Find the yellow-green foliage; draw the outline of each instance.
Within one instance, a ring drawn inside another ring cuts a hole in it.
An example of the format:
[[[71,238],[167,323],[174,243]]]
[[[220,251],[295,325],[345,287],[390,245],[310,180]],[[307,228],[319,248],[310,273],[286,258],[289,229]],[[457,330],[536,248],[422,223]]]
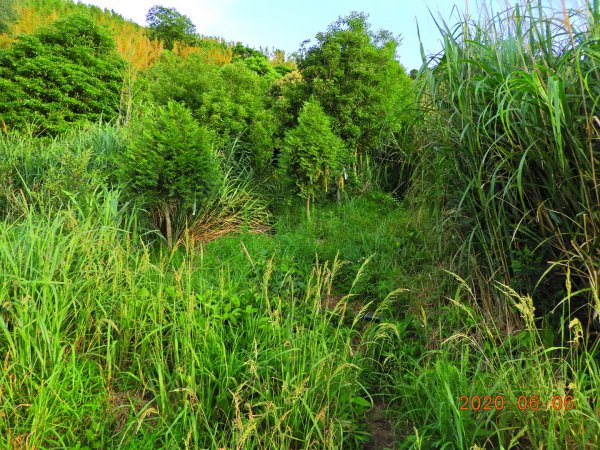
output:
[[[15,40],[10,36],[16,36],[22,33],[31,34],[39,28],[47,25],[68,14],[79,13],[88,15],[98,24],[107,28],[115,39],[117,52],[136,70],[145,70],[152,66],[158,59],[163,50],[163,43],[150,37],[145,28],[132,22],[124,20],[120,15],[108,10],[103,10],[94,6],[89,6],[82,3],[76,4],[68,0],[54,0],[49,2],[37,0],[22,0],[17,20],[11,25],[8,34],[0,34],[0,48],[7,47]],[[218,64],[230,63],[232,59],[231,53],[226,44],[207,38],[201,41],[207,43],[203,46],[188,46],[176,42],[174,51],[185,58],[192,53],[201,53],[206,56],[209,61]]]
[[[100,190],[73,203],[49,217],[28,213],[14,221],[0,220],[0,352],[2,356],[0,418],[0,448],[18,448],[24,442],[41,449],[85,445],[91,448],[178,448],[184,444],[192,448],[260,448],[276,450],[299,447],[326,449],[359,448],[361,414],[372,404],[360,378],[369,361],[364,349],[358,352],[360,323],[344,324],[349,296],[336,301],[336,311],[323,312],[320,305],[328,298],[341,265],[339,261],[317,263],[301,276],[275,266],[270,254],[265,258],[265,246],[272,246],[267,236],[253,242],[229,241],[205,249],[190,247],[173,255],[157,254],[141,240],[137,218],[140,211],[123,201],[118,191]],[[386,329],[375,325],[372,331],[382,330],[368,341],[385,340]],[[298,296],[295,286],[301,282],[307,295]]]
[[[221,45],[210,46],[206,47],[202,46],[193,46],[183,45],[175,41],[172,52],[186,60],[191,55],[198,55],[207,63],[221,66],[229,64],[233,61],[233,54],[231,48],[225,48]]]

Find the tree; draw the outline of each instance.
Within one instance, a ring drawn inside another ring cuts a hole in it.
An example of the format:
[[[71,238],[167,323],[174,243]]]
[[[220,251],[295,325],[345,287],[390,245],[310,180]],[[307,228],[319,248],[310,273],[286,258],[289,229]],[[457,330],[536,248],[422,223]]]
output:
[[[150,34],[153,39],[158,39],[163,41],[165,49],[172,50],[176,40],[187,44],[191,43],[195,39],[196,27],[188,17],[179,13],[175,8],[171,8],[155,5],[148,12],[146,16],[146,20],[150,30]]]
[[[106,32],[84,16],[74,15],[58,21],[29,35],[24,35],[8,49],[0,50],[0,116],[9,128],[24,128],[34,123],[40,132],[54,134],[65,131],[74,123],[95,122],[101,119],[109,120],[117,116],[119,104],[119,96],[125,64],[115,51],[114,41]]]
[[[121,179],[125,182],[137,193],[143,195],[146,201],[154,211],[161,211],[165,226],[164,230],[169,248],[173,248],[173,236],[172,217],[176,214],[186,215],[199,205],[217,188],[221,181],[221,174],[219,162],[213,150],[211,133],[204,127],[199,126],[190,110],[178,102],[170,101],[166,105],[152,108],[138,122],[133,124],[130,131],[131,142],[122,162]]]
[[[265,54],[261,52],[245,46],[238,42],[232,49],[233,59],[234,62],[239,61],[243,62],[249,69],[261,76],[273,81],[281,76],[280,75],[271,64]]]
[[[395,58],[399,41],[386,31],[372,32],[367,21],[368,16],[362,13],[353,13],[348,16],[340,19],[331,25],[326,33],[317,33],[317,44],[301,51],[298,64],[307,88],[307,95],[313,95],[321,104],[325,112],[333,118],[333,130],[360,156],[373,154],[381,148],[389,134],[400,127],[406,105],[411,102],[412,84],[404,69]]]
[[[277,121],[269,107],[267,94],[269,83],[247,67],[240,61],[220,67],[207,63],[197,55],[191,55],[185,60],[172,55],[167,55],[149,71],[150,82],[149,89],[152,99],[159,104],[165,104],[172,99],[178,101],[190,108],[198,121],[216,132],[216,145],[221,148],[233,141],[237,142],[237,150],[246,153],[252,158],[253,167],[259,171],[266,169],[272,158]]]
[[[316,100],[309,100],[303,105],[298,120],[298,125],[286,133],[282,153],[280,157],[280,167],[282,172],[293,181],[300,195],[306,199],[307,217],[310,221],[310,211],[311,201],[320,189],[327,193],[329,185],[343,173],[343,165],[347,160],[343,141],[332,132],[329,118]]]
[[[16,0],[3,0],[0,4],[0,34],[5,33],[9,33],[12,23],[17,19]]]

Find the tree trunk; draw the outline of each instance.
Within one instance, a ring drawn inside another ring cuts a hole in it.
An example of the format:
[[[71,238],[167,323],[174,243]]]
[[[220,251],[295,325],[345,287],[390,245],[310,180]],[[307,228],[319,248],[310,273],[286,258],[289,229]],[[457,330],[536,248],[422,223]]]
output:
[[[311,221],[310,206],[310,194],[308,194],[306,200],[306,206],[307,220],[310,224]]]
[[[169,251],[171,251],[173,247],[172,230],[172,226],[170,214],[170,210],[169,206],[166,202],[164,205],[165,224],[166,226],[166,235]]]

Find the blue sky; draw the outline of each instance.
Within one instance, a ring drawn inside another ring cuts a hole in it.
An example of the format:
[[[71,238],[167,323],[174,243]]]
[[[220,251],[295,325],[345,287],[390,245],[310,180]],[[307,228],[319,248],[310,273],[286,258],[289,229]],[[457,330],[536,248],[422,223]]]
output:
[[[229,41],[239,41],[252,47],[274,47],[285,50],[288,55],[297,50],[304,39],[313,39],[317,32],[326,30],[328,25],[339,17],[354,11],[368,12],[373,29],[385,29],[402,36],[402,44],[398,51],[400,61],[408,70],[419,67],[421,62],[416,25],[418,21],[426,53],[436,53],[440,50],[439,35],[428,9],[432,11],[435,17],[450,18],[455,2],[451,0],[254,0],[79,0],[86,3],[113,10],[126,18],[144,25],[146,12],[155,4],[174,8],[191,19],[201,34],[222,37]],[[561,9],[561,0],[543,0],[545,4]],[[471,13],[477,13],[479,1],[471,0],[469,6]],[[491,0],[497,9],[506,4],[506,0]],[[457,2],[459,10],[464,11],[468,4],[464,0]],[[513,4],[515,0],[507,2]]]

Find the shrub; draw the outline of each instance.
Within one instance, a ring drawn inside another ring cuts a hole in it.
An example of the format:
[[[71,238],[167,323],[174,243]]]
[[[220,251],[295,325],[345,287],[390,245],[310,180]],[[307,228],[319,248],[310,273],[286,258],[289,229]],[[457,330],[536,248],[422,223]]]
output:
[[[72,123],[95,122],[101,119],[112,119],[117,115],[124,62],[114,51],[114,42],[110,36],[90,20],[82,16],[74,15],[58,21],[30,35],[22,35],[18,41],[8,49],[0,51],[0,117],[9,128],[24,128],[32,123],[41,132],[52,134],[65,131]]]
[[[154,212],[161,211],[159,215],[164,222],[167,241],[170,248],[173,244],[172,216],[177,213],[185,215],[195,210],[220,183],[221,177],[219,162],[213,150],[211,133],[204,127],[198,125],[189,109],[179,103],[170,101],[167,105],[153,108],[130,128],[131,143],[125,155],[121,172],[122,181],[127,182],[134,192],[141,194]]]
[[[221,68],[207,63],[196,55],[192,55],[186,60],[168,55],[150,71],[150,96],[156,103],[165,104],[171,100],[179,101],[189,107],[198,121],[216,132],[215,146],[223,147],[232,140],[238,140],[237,151],[249,154],[254,168],[260,171],[265,170],[271,161],[274,145],[274,138],[277,128],[277,121],[268,106],[267,82],[241,62],[227,65]]]
[[[316,193],[321,189],[327,192],[329,186],[340,174],[343,169],[342,165],[345,159],[344,143],[331,130],[329,119],[317,101],[312,100],[305,103],[299,115],[298,126],[286,133],[283,149],[280,162],[282,171],[295,182],[296,187],[302,197],[306,199],[307,217],[310,218],[310,204]]]

